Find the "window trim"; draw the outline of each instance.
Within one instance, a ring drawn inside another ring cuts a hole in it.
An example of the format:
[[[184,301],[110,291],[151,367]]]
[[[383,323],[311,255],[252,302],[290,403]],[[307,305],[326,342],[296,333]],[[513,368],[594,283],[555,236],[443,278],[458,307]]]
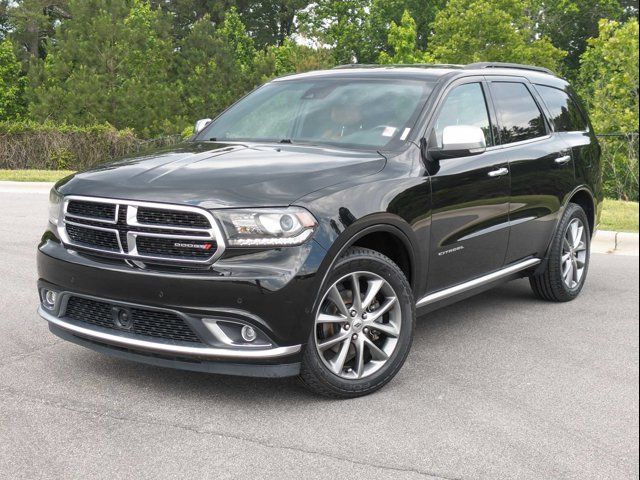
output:
[[[501,135],[499,135],[499,145],[503,147],[517,146],[548,139],[555,133],[549,120],[546,104],[541,104],[542,99],[538,97],[539,93],[535,89],[531,83],[525,77],[507,76],[497,76],[493,77],[488,77],[486,80],[496,114],[498,130],[500,132],[502,125],[502,119],[491,90],[491,83],[518,83],[523,85],[530,95],[537,107],[544,121],[545,134],[524,140],[513,142],[504,143]]]

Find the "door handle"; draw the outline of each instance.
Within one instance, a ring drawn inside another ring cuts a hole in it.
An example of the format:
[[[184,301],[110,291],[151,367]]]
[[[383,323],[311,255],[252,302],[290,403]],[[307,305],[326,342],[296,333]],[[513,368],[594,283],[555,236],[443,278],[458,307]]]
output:
[[[572,160],[570,159],[573,158],[569,155],[565,155],[555,159],[554,162],[559,165],[562,165],[567,163]]]
[[[508,168],[503,168],[505,167],[495,170],[491,171],[487,174],[491,177],[500,177],[508,174],[509,172]]]

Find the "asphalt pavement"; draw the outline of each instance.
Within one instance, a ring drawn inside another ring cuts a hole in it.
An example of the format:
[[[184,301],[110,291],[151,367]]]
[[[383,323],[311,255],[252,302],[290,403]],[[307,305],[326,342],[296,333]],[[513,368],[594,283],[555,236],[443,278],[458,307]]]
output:
[[[0,190],[0,308],[3,314],[0,324],[0,478],[69,478],[366,479],[617,479],[638,478],[638,257],[594,254],[586,286],[578,300],[567,304],[550,304],[534,299],[526,280],[516,281],[427,316],[418,321],[412,352],[398,376],[380,392],[360,399],[337,402],[312,396],[291,379],[269,380],[228,377],[161,369],[111,358],[57,339],[37,315],[35,248],[46,221],[46,194],[37,189]]]

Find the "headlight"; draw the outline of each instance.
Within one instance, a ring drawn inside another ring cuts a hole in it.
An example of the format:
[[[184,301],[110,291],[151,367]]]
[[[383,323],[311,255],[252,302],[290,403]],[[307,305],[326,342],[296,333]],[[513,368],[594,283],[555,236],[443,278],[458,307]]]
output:
[[[52,188],[50,192],[49,199],[49,220],[52,224],[57,225],[59,220],[62,200],[63,196],[54,189],[56,188]]]
[[[272,246],[293,246],[302,244],[311,236],[317,224],[313,216],[307,210],[297,207],[283,209],[221,210],[213,211],[221,222],[226,235],[229,246],[249,247]]]

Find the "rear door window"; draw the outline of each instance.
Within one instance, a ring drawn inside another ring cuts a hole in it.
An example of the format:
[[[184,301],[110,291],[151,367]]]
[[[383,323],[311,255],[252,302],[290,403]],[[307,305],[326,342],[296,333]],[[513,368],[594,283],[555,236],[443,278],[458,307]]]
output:
[[[544,102],[550,111],[552,123],[556,132],[562,132],[583,131],[587,130],[586,122],[580,110],[572,98],[565,92],[557,88],[541,85],[536,85],[536,88],[540,94]]]
[[[544,117],[542,113],[527,87],[521,82],[491,82],[491,92],[498,114],[501,143],[505,144],[529,140],[547,135],[547,131]]]

